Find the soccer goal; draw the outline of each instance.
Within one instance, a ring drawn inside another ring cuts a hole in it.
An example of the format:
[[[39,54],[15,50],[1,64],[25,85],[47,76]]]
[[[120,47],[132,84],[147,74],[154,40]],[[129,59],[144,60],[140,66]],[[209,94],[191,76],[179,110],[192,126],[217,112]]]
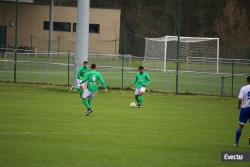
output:
[[[215,61],[206,61],[213,65],[213,72],[219,73],[219,38],[215,38],[193,37],[184,37],[180,36],[180,53],[178,61],[182,61],[186,63],[190,60],[196,60],[193,66],[197,65],[196,66],[198,72],[199,71],[200,65],[204,60],[212,58]],[[158,38],[146,38],[145,41],[144,66],[150,69],[157,69],[165,72],[167,69],[167,62],[177,62],[177,50],[178,36],[165,36]]]

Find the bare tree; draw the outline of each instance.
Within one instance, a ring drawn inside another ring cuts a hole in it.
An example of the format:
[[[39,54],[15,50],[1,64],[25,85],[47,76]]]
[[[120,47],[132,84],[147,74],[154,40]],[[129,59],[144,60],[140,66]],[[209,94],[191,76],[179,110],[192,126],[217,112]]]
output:
[[[224,52],[223,56],[227,57],[236,58],[244,57],[246,58],[248,57],[247,53],[249,50],[250,34],[248,24],[248,19],[246,11],[242,6],[240,6],[237,0],[228,0],[223,10],[223,12],[222,16],[218,17],[215,22],[215,30],[219,36],[221,40],[221,46],[226,49],[222,49],[222,52]]]

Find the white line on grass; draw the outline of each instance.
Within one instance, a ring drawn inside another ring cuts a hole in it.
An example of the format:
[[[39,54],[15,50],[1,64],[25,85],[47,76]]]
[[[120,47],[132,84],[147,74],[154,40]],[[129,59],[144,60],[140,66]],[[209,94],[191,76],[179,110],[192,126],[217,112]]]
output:
[[[136,133],[114,133],[110,132],[106,133],[100,132],[102,133],[90,132],[58,132],[54,131],[48,132],[43,131],[39,132],[32,131],[18,132],[0,132],[0,136],[13,135],[44,135],[42,136],[51,135],[104,135],[121,136],[137,136],[148,137],[153,135],[156,136],[163,135],[167,135],[169,134],[169,130],[167,130],[163,133],[159,133],[151,134],[153,133],[147,134],[139,134],[135,132]]]

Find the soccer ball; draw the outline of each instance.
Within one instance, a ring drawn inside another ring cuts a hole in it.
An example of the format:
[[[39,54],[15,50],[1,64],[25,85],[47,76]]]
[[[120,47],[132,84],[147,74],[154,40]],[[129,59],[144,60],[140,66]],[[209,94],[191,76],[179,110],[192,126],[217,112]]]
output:
[[[135,108],[136,107],[136,103],[135,102],[131,102],[130,104],[130,108]]]

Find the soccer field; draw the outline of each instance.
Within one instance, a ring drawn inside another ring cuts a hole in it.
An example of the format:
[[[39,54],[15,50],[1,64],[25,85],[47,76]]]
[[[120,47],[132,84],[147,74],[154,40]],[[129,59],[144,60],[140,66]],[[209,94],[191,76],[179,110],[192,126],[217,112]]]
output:
[[[107,94],[99,93],[94,101],[94,115],[86,118],[83,114],[84,106],[82,105],[78,94],[69,92],[65,87],[61,87],[21,84],[14,84],[0,83],[0,167],[53,167],[57,166],[105,167],[164,167],[168,166],[175,167],[183,166],[188,167],[235,167],[249,167],[249,163],[226,163],[220,161],[220,151],[249,151],[247,138],[250,134],[247,125],[242,134],[240,145],[237,149],[233,147],[235,130],[237,123],[238,112],[236,108],[236,99],[205,96],[180,96],[145,93],[145,104],[142,110],[135,109],[131,110],[128,105],[133,99],[133,92],[112,90]]]
[[[222,80],[220,75],[204,74],[180,73],[179,76],[179,92],[185,94],[194,94],[217,95],[217,96],[221,95],[222,85]],[[60,69],[54,69],[49,72],[47,76],[45,72],[33,70],[25,71],[17,71],[17,82],[33,82],[40,83],[53,84],[66,85],[68,82],[67,71],[60,71]],[[176,77],[175,72],[166,72],[148,71],[151,79],[151,83],[148,90],[163,92],[170,92],[174,93],[176,89]],[[115,69],[111,68],[105,69],[99,69],[102,73],[105,80],[108,86],[112,88],[122,88],[122,74],[121,69]],[[234,77],[233,94],[236,97],[241,87],[245,82],[246,75]],[[131,84],[137,71],[136,69],[132,71],[125,71],[123,80],[124,88]],[[227,77],[224,81],[223,91],[225,96],[231,96],[231,92],[232,88],[231,83],[231,77]],[[0,71],[0,80],[6,81],[13,82],[14,72],[8,72]],[[73,78],[74,74],[71,71],[69,78],[69,85],[73,84]]]
[[[232,64],[220,64],[220,70],[221,74],[215,74],[216,67],[214,63],[211,64],[207,63],[199,64],[201,63],[188,64],[188,69],[185,61],[180,64],[180,70],[178,82],[179,88],[179,92],[183,94],[196,94],[215,95],[219,96],[223,94],[226,96],[236,96],[241,86],[245,83],[245,79],[250,70],[249,64],[234,64],[234,74],[242,74],[240,75],[234,76],[233,85],[232,87],[231,68]],[[38,56],[30,55],[24,55],[20,53],[18,56],[18,62],[16,68],[16,78],[17,82],[30,82],[65,85],[66,84],[72,84],[74,80],[74,70],[75,70],[73,58],[72,56],[68,57],[62,53],[60,56],[54,55],[51,59],[51,63],[48,63],[49,59],[47,54],[37,55]],[[122,58],[115,56],[102,56],[96,57],[92,55],[89,60],[90,63],[97,62],[97,70],[101,71],[108,86],[114,88],[122,88],[122,80],[124,89],[129,85],[130,85],[137,71],[138,66],[143,64],[143,58],[133,57],[131,60],[125,56],[124,66],[122,64]],[[148,90],[163,92],[176,92],[176,62],[168,62],[167,67],[168,71],[164,72],[155,70],[147,70],[151,79],[151,83]],[[0,81],[13,81],[14,77],[14,72],[13,53],[8,53],[5,59],[0,56]],[[222,76],[224,76],[224,84],[222,87]],[[157,62],[162,64],[158,59]],[[152,69],[156,69],[157,65],[155,67]],[[192,73],[188,70],[194,71]],[[233,86],[233,92],[231,91]]]

